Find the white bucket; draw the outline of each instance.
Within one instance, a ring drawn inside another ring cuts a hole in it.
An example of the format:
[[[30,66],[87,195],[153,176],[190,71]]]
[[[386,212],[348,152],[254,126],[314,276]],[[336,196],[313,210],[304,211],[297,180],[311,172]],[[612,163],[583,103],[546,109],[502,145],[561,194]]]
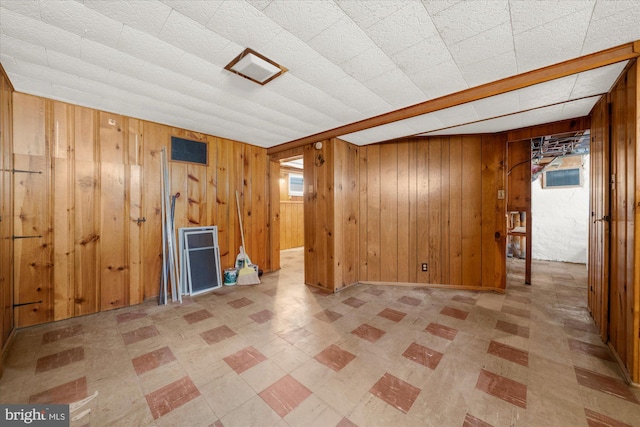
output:
[[[234,268],[228,268],[224,270],[224,279],[223,284],[227,286],[232,286],[237,284],[237,279],[238,269]]]

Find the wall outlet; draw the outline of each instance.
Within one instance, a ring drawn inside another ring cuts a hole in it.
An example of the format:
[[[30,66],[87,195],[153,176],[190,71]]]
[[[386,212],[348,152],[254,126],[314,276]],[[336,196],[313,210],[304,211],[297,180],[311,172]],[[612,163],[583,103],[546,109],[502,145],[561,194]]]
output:
[[[427,272],[428,270],[428,264],[426,263],[422,263],[421,266],[423,272]]]
[[[498,190],[498,198],[499,200],[503,200],[505,197],[505,191],[503,190]]]

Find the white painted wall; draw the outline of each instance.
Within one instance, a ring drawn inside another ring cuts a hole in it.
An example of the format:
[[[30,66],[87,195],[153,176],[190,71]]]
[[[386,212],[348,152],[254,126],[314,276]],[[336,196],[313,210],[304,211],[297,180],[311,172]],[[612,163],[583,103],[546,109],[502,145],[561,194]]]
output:
[[[543,189],[541,185],[541,177],[532,183],[532,259],[583,263],[587,263],[589,206],[589,155],[583,157],[584,172],[583,179],[583,187],[569,188]]]

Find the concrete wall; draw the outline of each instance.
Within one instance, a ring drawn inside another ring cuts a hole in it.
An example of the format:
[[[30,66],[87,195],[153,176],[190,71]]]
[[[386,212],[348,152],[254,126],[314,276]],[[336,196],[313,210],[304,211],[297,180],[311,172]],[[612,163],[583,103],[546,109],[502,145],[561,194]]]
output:
[[[589,207],[589,155],[582,157],[583,168],[583,187],[542,189],[542,177],[532,183],[532,219],[533,223],[532,238],[532,259],[587,263],[588,233]]]

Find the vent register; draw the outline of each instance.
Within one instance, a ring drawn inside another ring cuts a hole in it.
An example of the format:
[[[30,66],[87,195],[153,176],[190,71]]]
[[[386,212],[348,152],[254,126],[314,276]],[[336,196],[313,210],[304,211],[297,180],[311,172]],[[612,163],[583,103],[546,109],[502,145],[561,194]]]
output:
[[[247,47],[242,53],[235,58],[227,65],[224,68],[229,71],[261,85],[264,85],[288,71],[287,69],[268,58]]]

